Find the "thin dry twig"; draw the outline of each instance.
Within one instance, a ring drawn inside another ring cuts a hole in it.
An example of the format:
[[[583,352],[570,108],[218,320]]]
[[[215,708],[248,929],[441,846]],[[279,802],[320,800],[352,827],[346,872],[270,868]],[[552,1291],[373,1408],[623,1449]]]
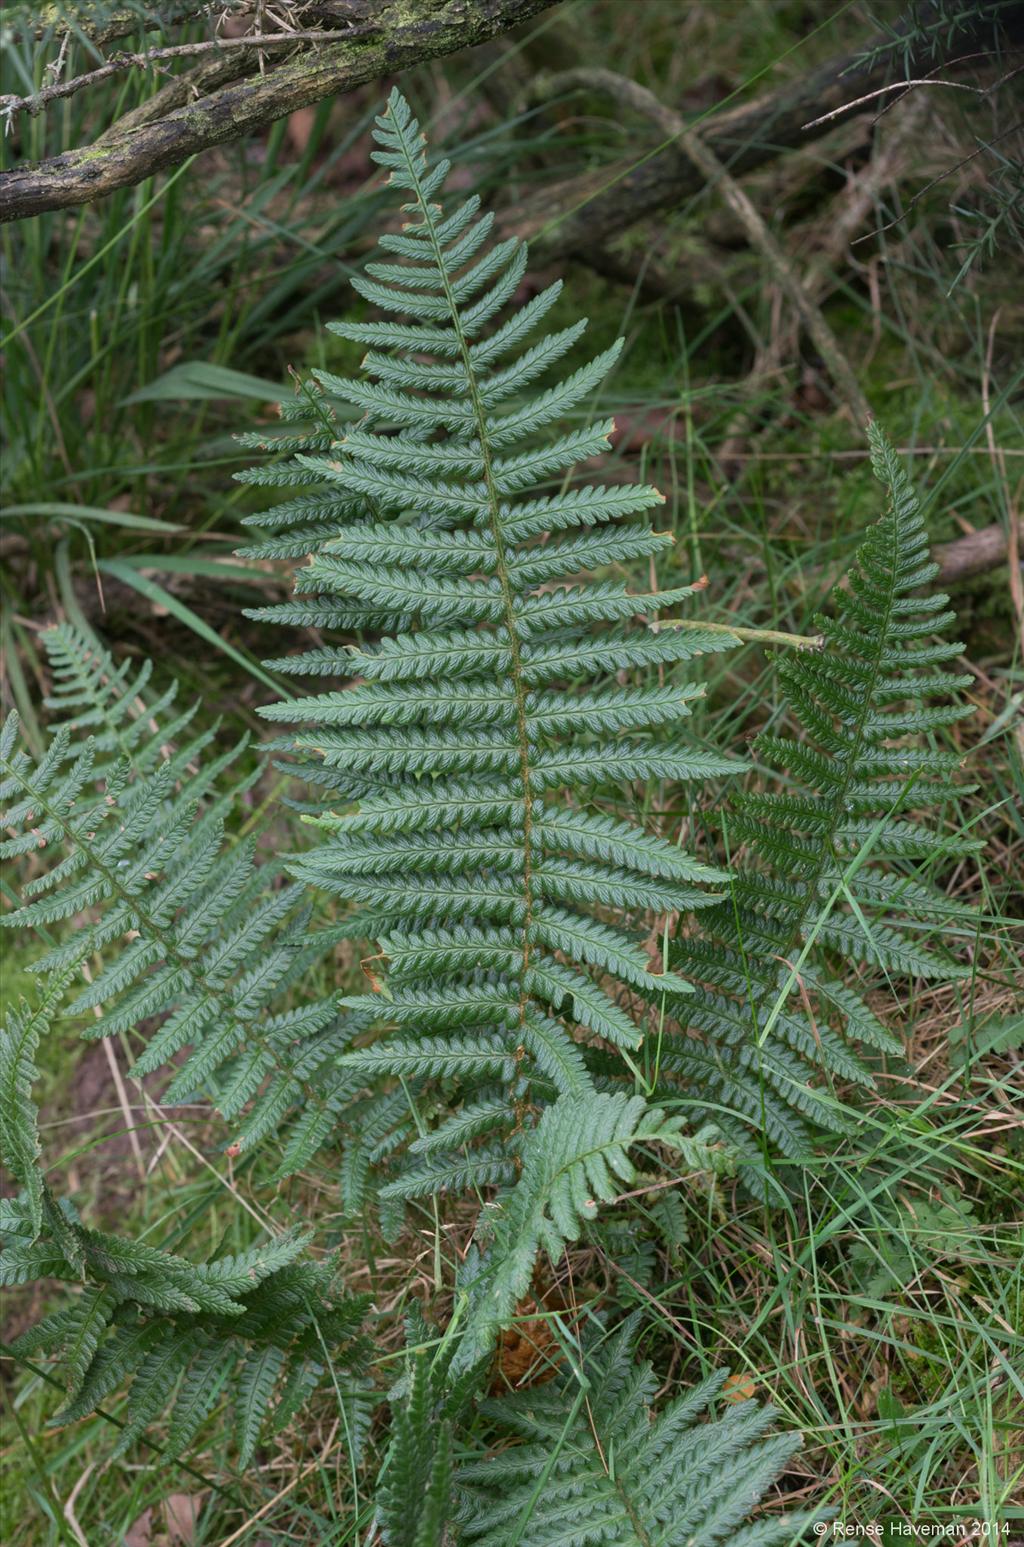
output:
[[[132,1114],[132,1106],[110,1038],[104,1037],[102,1041],[104,1053],[111,1074],[140,1181],[144,1183],[146,1179],[146,1166]],[[93,980],[88,962],[82,964],[81,971],[86,982],[91,984]],[[98,1019],[102,1019],[102,1007],[93,1005],[94,1016]]]
[[[850,111],[879,98],[893,91],[921,87],[946,87],[970,92],[977,95],[985,95],[987,89],[969,85],[965,83],[931,79],[912,79],[890,83],[851,101],[843,106],[806,123],[802,128],[809,129],[819,127]]]
[[[96,1466],[96,1462],[89,1462],[76,1481],[63,1507],[63,1516],[81,1547],[89,1547],[88,1541],[75,1512],[75,1507],[80,1493],[89,1479]]]
[[[140,1181],[144,1183],[146,1178],[145,1162],[138,1136],[131,1114],[131,1105],[114,1048],[110,1037],[103,1037],[102,1043],[105,1056],[114,1084]],[[103,1014],[99,1007],[94,1007],[98,1015]]]

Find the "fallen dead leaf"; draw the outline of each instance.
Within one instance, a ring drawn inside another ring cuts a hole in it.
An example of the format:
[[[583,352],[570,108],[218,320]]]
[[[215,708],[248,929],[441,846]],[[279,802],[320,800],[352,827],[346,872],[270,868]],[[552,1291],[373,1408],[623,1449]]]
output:
[[[167,1526],[170,1547],[191,1547],[194,1542],[200,1513],[208,1495],[205,1491],[194,1494],[181,1493],[169,1495],[164,1501],[163,1507]]]
[[[123,1540],[123,1547],[193,1547],[200,1513],[208,1495],[206,1491],[195,1494],[178,1493],[169,1495],[157,1505],[146,1509],[130,1527]]]
[[[147,1508],[130,1527],[124,1538],[124,1547],[151,1547],[152,1541],[153,1519],[153,1508]]]

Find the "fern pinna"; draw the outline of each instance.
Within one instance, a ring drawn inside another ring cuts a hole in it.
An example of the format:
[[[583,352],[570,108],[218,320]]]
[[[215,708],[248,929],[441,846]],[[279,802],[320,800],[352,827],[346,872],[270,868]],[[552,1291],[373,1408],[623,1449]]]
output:
[[[387,1033],[343,1055],[339,1066],[370,1080],[401,1076],[406,1094],[381,1096],[384,1147],[400,1114],[417,1143],[390,1195],[515,1181],[532,1104],[562,1095],[583,1102],[597,1094],[584,1043],[634,1050],[642,1033],[625,1002],[634,990],[684,992],[682,980],[657,970],[621,916],[707,907],[724,875],[664,840],[587,807],[586,792],[635,779],[696,780],[735,772],[738,763],[655,730],[676,727],[697,690],[674,681],[595,688],[591,679],[680,661],[736,643],[721,631],[630,628],[631,620],[681,603],[693,587],[637,596],[615,581],[571,580],[599,566],[665,551],[671,535],[621,520],[663,502],[651,486],[574,486],[547,494],[536,490],[607,447],[611,422],[587,423],[543,444],[535,438],[591,396],[618,354],[618,345],[545,390],[526,390],[577,342],[583,323],[528,341],[558,298],[558,283],[510,310],[525,271],[526,249],[516,238],[487,247],[492,222],[474,197],[450,209],[439,202],[449,164],[429,165],[418,125],[397,90],[376,127],[377,157],[408,200],[401,232],[380,238],[387,261],[370,263],[356,290],[397,320],[332,324],[334,333],[367,345],[364,381],[318,372],[317,423],[308,449],[257,479],[318,484],[255,522],[270,527],[293,523],[314,552],[298,578],[299,600],[277,611],[278,620],[361,626],[369,613],[391,625],[376,643],[340,645],[274,661],[278,671],[350,674],[346,687],[265,708],[267,718],[306,726],[280,743],[344,811],[318,818],[324,841],[291,865],[292,874],[358,907],[338,931],[378,942],[368,966],[374,991],[346,1002],[355,1015],[375,1015]],[[438,1080],[460,1089],[462,1104],[435,1130],[415,1137],[408,1101],[425,1111]],[[356,408],[360,421],[323,445],[331,413]],[[258,545],[254,552],[288,552],[289,536]]]
[[[778,666],[793,715],[806,734],[800,738],[763,733],[754,744],[760,760],[788,770],[785,789],[735,792],[716,820],[734,868],[729,899],[701,913],[702,933],[674,941],[672,963],[698,984],[698,992],[678,1010],[679,1024],[697,1035],[666,1037],[660,1067],[707,1103],[732,1144],[754,1158],[764,1146],[795,1161],[809,1157],[815,1134],[848,1127],[841,1104],[816,1094],[808,1083],[822,1068],[844,1082],[871,1086],[872,1076],[858,1045],[898,1056],[902,1047],[855,988],[858,965],[879,969],[890,979],[952,979],[970,972],[941,947],[922,941],[919,935],[967,914],[924,877],[906,872],[907,861],[929,866],[976,853],[983,844],[919,816],[949,798],[960,756],[929,743],[930,734],[974,712],[956,696],[973,680],[967,675],[932,668],[961,655],[964,646],[934,637],[954,619],[946,595],[921,594],[936,574],[919,505],[898,457],[877,424],[869,428],[873,469],[889,496],[889,509],[868,533],[849,572],[849,589],[837,592],[838,616],[817,619],[826,647],[816,654],[788,653]]]

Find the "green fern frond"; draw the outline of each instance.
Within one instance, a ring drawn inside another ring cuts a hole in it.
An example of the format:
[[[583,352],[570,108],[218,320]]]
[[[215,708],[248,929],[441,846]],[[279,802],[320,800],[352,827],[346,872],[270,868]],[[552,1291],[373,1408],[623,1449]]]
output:
[[[499,1547],[513,1539],[523,1547],[548,1547],[557,1540],[581,1547],[686,1547],[690,1544],[760,1547],[808,1541],[816,1517],[809,1514],[765,1515],[751,1522],[747,1518],[800,1446],[800,1435],[772,1433],[773,1410],[754,1402],[719,1407],[717,1414],[701,1421],[723,1386],[724,1369],[652,1413],[657,1382],[649,1365],[634,1363],[639,1326],[635,1315],[610,1336],[591,1335],[584,1341],[579,1364],[545,1385],[480,1404],[501,1444],[480,1460],[464,1462],[455,1472],[455,1519],[461,1539],[478,1547]]]
[[[127,1384],[126,1419],[116,1451],[122,1454],[160,1418],[168,1426],[159,1446],[168,1460],[185,1451],[222,1396],[230,1398],[240,1465],[247,1466],[263,1432],[282,1421],[277,1410],[298,1378],[307,1395],[327,1376],[325,1348],[335,1366],[359,1373],[367,1364],[368,1346],[358,1331],[369,1297],[338,1301],[333,1294],[331,1265],[296,1261],[309,1238],[296,1231],[277,1238],[268,1247],[195,1267],[179,1256],[77,1227],[81,1235],[88,1283],[68,1309],[56,1312],[14,1342],[13,1352],[22,1356],[45,1352],[58,1361],[66,1386],[66,1403],[51,1422],[64,1425],[86,1416]]]
[[[315,819],[324,840],[289,866],[292,876],[353,905],[344,928],[379,943],[373,994],[347,1000],[350,1012],[376,1020],[379,1034],[336,1060],[341,1078],[404,1079],[411,1099],[429,1111],[434,1082],[446,1080],[464,1104],[463,1149],[425,1162],[389,1153],[385,1200],[505,1177],[494,1146],[516,1128],[530,1089],[539,1109],[552,1093],[593,1098],[588,1047],[637,1048],[644,1032],[621,985],[686,986],[656,973],[632,923],[712,905],[723,874],[654,835],[593,809],[601,794],[638,779],[709,780],[736,773],[740,764],[678,738],[698,689],[672,680],[645,682],[645,668],[677,665],[736,643],[726,632],[656,629],[638,623],[690,599],[694,585],[639,596],[594,569],[664,552],[672,537],[633,519],[664,501],[654,487],[576,483],[572,464],[608,449],[609,422],[588,422],[586,406],[619,354],[621,342],[547,386],[543,375],[578,344],[584,323],[535,336],[560,286],[512,310],[527,254],[519,240],[489,244],[490,221],[473,199],[453,207],[442,203],[447,164],[430,165],[418,125],[397,89],[376,126],[376,157],[405,201],[403,230],[380,239],[387,260],[370,262],[354,288],[389,320],[334,324],[334,332],[369,346],[360,380],[313,373],[339,433],[325,452],[319,434],[264,479],[308,489],[252,523],[275,534],[253,552],[281,554],[296,534],[312,533],[309,563],[296,574],[300,601],[275,610],[276,620],[358,630],[367,608],[381,621],[378,639],[336,643],[276,665],[283,670],[354,677],[356,683],[266,707],[264,718],[298,727],[272,747],[292,754],[294,768],[345,808]],[[497,1077],[510,1085],[504,1110],[486,1094]],[[307,1158],[319,1128],[304,1119],[300,1153]],[[524,1155],[548,1136],[525,1125]],[[583,421],[550,438],[568,415],[578,411]]]
[[[43,702],[52,715],[51,731],[66,728],[77,739],[86,734],[92,738],[98,771],[102,771],[105,759],[124,762],[142,773],[171,758],[170,745],[176,746],[178,764],[194,760],[212,738],[207,732],[184,744],[182,736],[195,714],[197,704],[171,715],[178,688],[175,683],[154,697],[150,688],[152,663],[144,659],[135,670],[129,659],[117,666],[110,654],[80,629],[62,622],[42,634],[51,676],[51,690]]]
[[[656,1380],[649,1364],[636,1364],[636,1350],[644,1331],[636,1314],[610,1334],[594,1325],[553,1380],[513,1395],[476,1400],[488,1366],[465,1360],[456,1334],[437,1340],[417,1314],[407,1330],[407,1368],[389,1399],[393,1416],[390,1445],[375,1490],[376,1521],[386,1547],[444,1547],[455,1541],[481,1547],[505,1547],[511,1540],[529,1547],[549,1547],[556,1541],[583,1547],[685,1547],[695,1542],[759,1547],[810,1542],[812,1527],[830,1512],[751,1515],[800,1446],[800,1435],[776,1433],[772,1409],[752,1401],[715,1405],[727,1375],[721,1370],[655,1411]],[[475,1459],[468,1418],[475,1405]],[[480,1453],[480,1419],[487,1439],[487,1454]]]
[[[59,978],[35,1012],[20,1007],[0,1037],[0,1122],[6,1163],[23,1188],[20,1197],[4,1206],[0,1281],[5,1287],[45,1277],[78,1286],[73,1298],[20,1336],[11,1347],[17,1357],[48,1355],[60,1364],[66,1401],[53,1422],[61,1425],[88,1415],[128,1382],[126,1417],[115,1454],[127,1450],[162,1415],[168,1419],[164,1456],[174,1458],[190,1444],[223,1393],[231,1396],[241,1466],[247,1465],[267,1425],[286,1421],[296,1387],[308,1395],[326,1375],[326,1350],[336,1366],[360,1374],[368,1360],[368,1346],[360,1331],[370,1297],[338,1297],[333,1290],[334,1267],[304,1256],[311,1234],[294,1228],[248,1250],[197,1264],[172,1251],[86,1227],[70,1204],[56,1200],[41,1172],[36,1108],[32,1099],[33,1057],[65,985]]]
[[[838,1104],[818,1098],[811,1087],[819,1073],[869,1086],[873,1079],[858,1047],[899,1054],[899,1046],[854,988],[858,963],[877,968],[892,980],[957,978],[966,970],[929,938],[936,924],[965,917],[925,879],[906,872],[907,861],[933,865],[975,854],[981,843],[921,815],[949,798],[958,756],[933,748],[931,733],[974,712],[954,697],[972,678],[931,668],[961,654],[962,645],[933,640],[952,619],[945,596],[920,592],[938,573],[929,559],[926,529],[905,471],[880,428],[869,427],[873,470],[889,494],[889,510],[867,534],[849,574],[849,590],[837,592],[838,617],[817,620],[826,645],[820,655],[788,654],[779,668],[793,714],[807,739],[765,734],[755,745],[761,759],[789,771],[786,790],[734,794],[719,821],[732,855],[742,855],[727,900],[701,913],[705,939],[679,939],[672,948],[672,968],[702,985],[679,1012],[680,1024],[701,1037],[666,1037],[660,1066],[710,1105],[725,1135],[756,1156],[761,1132],[791,1159],[809,1155],[815,1133],[846,1127]]]
[[[449,1516],[452,1469],[452,1425],[435,1412],[438,1381],[423,1352],[412,1356],[406,1401],[392,1402],[393,1426],[387,1461],[377,1495],[378,1516],[386,1547],[442,1547]]]
[[[406,1369],[388,1396],[392,1417],[390,1440],[375,1490],[376,1520],[386,1547],[448,1547],[450,1541],[453,1454],[460,1421],[466,1417],[484,1372],[483,1366],[468,1367],[458,1377],[452,1375],[452,1364],[458,1348],[457,1339],[447,1335],[437,1344],[421,1313],[415,1309],[406,1322]]]
[[[216,756],[205,755],[215,731],[188,732],[194,709],[167,717],[173,694],[142,702],[152,674],[145,665],[132,675],[81,633],[62,625],[44,635],[56,685],[49,701],[63,719],[38,762],[17,746],[18,722],[12,714],[0,734],[0,794],[8,836],[0,844],[2,858],[33,858],[35,873],[23,887],[23,905],[3,915],[3,926],[16,929],[75,923],[32,966],[67,987],[74,971],[102,958],[102,965],[73,996],[65,1013],[88,1017],[86,1036],[110,1036],[160,1018],[132,1069],[140,1077],[192,1049],[177,1069],[165,1099],[174,1102],[207,1088],[226,1118],[239,1122],[238,1143],[251,1145],[289,1120],[298,1104],[321,1114],[329,1109],[315,1049],[337,1033],[338,1015],[332,1002],[305,1005],[300,1014],[272,1012],[321,952],[308,936],[308,916],[298,887],[273,888],[253,863],[254,842],[232,843],[225,826],[228,810],[255,777],[232,775],[245,742]],[[335,1123],[321,1122],[325,1139]]]
[[[729,1173],[733,1158],[716,1145],[682,1135],[680,1118],[668,1118],[662,1110],[647,1107],[643,1098],[581,1090],[570,1092],[544,1110],[535,1129],[528,1134],[521,1173],[514,1187],[496,1200],[488,1226],[492,1239],[470,1287],[472,1307],[458,1358],[460,1368],[488,1354],[496,1332],[510,1321],[517,1302],[529,1289],[536,1260],[541,1250],[556,1265],[568,1244],[580,1238],[585,1225],[597,1217],[600,1207],[631,1187],[639,1174],[630,1152],[643,1145],[659,1145],[671,1151],[675,1162],[690,1170]]]

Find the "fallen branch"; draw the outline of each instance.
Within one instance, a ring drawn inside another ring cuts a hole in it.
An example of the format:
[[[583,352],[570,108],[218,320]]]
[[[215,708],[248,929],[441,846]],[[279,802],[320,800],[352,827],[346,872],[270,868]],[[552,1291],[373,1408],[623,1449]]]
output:
[[[291,112],[437,57],[465,49],[505,32],[550,6],[556,0],[381,0],[361,23],[331,43],[302,49],[276,67],[177,107],[157,120],[110,128],[97,143],[0,174],[0,221],[9,221],[86,203],[180,163],[200,151],[252,134]],[[247,37],[244,42],[253,53],[260,52]]]
[[[549,79],[547,89],[556,95],[573,90],[600,91],[651,120],[678,145],[707,184],[716,188],[742,225],[752,246],[761,254],[774,279],[793,305],[829,372],[855,423],[865,426],[871,415],[870,407],[834,333],[782,249],[746,193],[732,177],[717,155],[677,112],[661,103],[649,90],[630,79],[607,69],[571,69]]]
[[[945,584],[964,580],[999,567],[1008,558],[1008,543],[1006,531],[997,523],[936,547],[933,555],[940,568],[938,579]]]
[[[40,41],[53,34],[59,37],[74,34],[87,38],[97,49],[119,38],[143,31],[161,28],[197,17],[206,9],[203,3],[162,3],[158,15],[145,16],[136,8],[128,8],[118,11],[86,0],[80,5],[70,5],[65,1],[32,8],[24,4],[10,7],[8,17],[13,42],[20,42],[27,36]],[[30,21],[25,27],[19,25],[19,13],[25,13]]]
[[[501,217],[501,233],[526,236],[539,262],[556,262],[610,241],[639,221],[667,208],[677,208],[703,191],[707,180],[673,135],[644,155],[636,155],[544,188]],[[736,178],[823,134],[866,110],[854,99],[886,84],[895,38],[892,32],[871,41],[860,51],[838,55],[803,78],[729,112],[716,114],[700,131],[701,141]],[[957,35],[958,58],[946,66],[947,73],[970,62],[968,55],[990,52],[1002,36],[1013,42],[1024,36],[1024,0],[1014,0],[999,13],[998,21],[987,15]],[[911,48],[906,74],[926,74],[935,61],[925,46],[919,59]],[[808,130],[808,121],[829,114],[829,121]],[[536,90],[547,90],[541,78]]]
[[[627,255],[613,247],[596,247],[579,252],[577,259],[596,273],[616,283],[628,286],[641,301],[656,303],[680,303],[693,296],[697,288],[706,278],[709,271],[719,268],[728,260],[729,254],[709,241],[696,253],[674,257],[671,265],[662,264],[653,254],[655,240],[652,233],[651,242],[644,244],[638,243],[636,251]]]
[[[121,116],[111,128],[101,134],[96,144],[101,147],[109,137],[119,138],[148,124],[157,123],[179,108],[196,101],[228,83],[248,76],[259,61],[255,53],[243,49],[230,53],[208,56],[192,68],[172,75],[160,89]]]

